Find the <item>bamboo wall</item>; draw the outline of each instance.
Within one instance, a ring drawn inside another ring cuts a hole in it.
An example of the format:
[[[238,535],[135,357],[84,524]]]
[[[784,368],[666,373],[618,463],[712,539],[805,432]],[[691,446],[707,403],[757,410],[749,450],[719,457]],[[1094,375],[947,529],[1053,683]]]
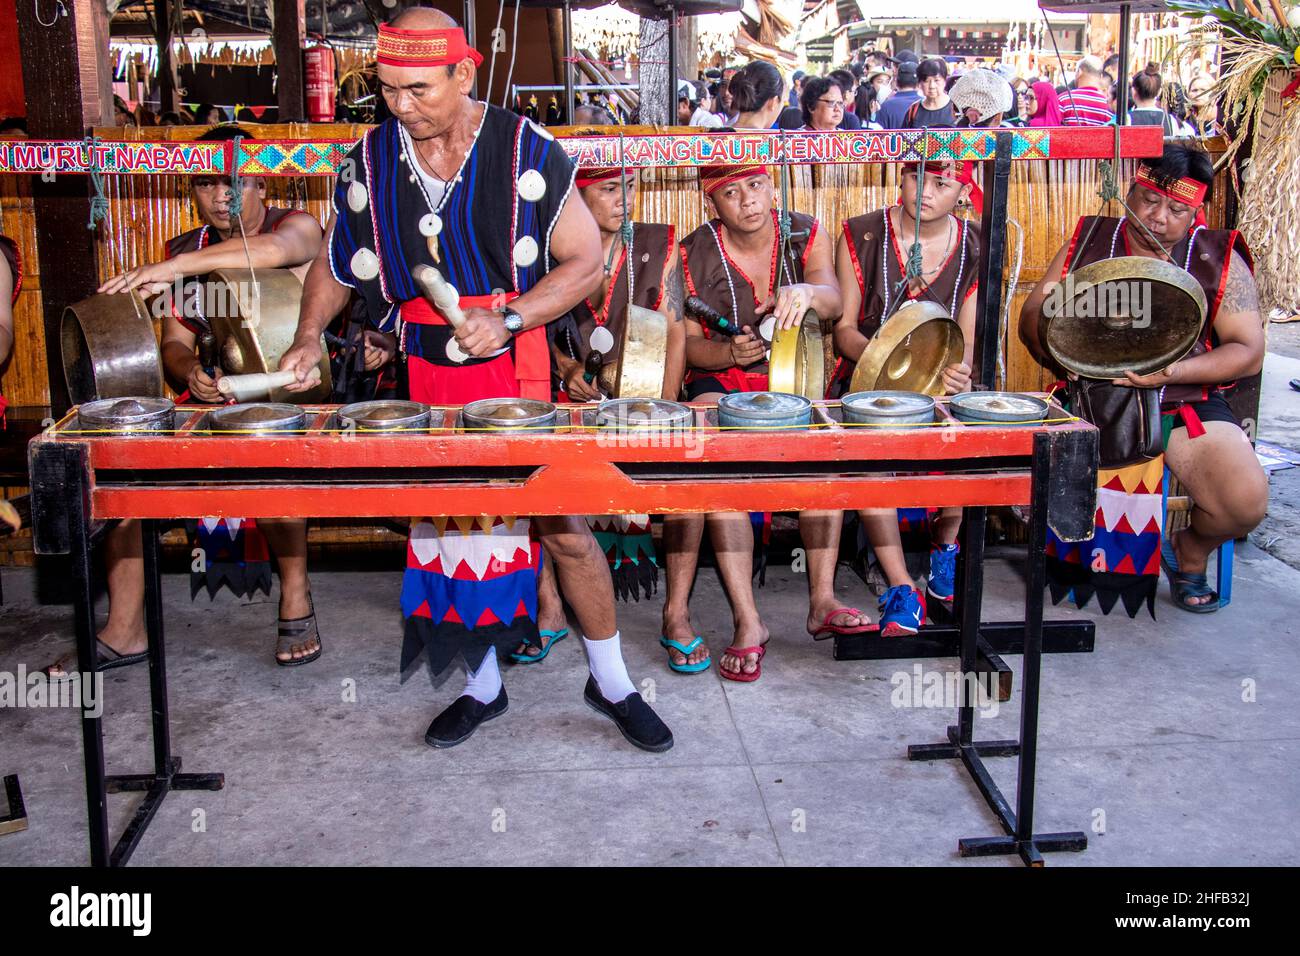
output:
[[[1081,215],[1098,212],[1098,161],[1032,161],[1013,164],[1008,215],[1023,227],[1025,234],[1023,267],[1016,287],[1010,290],[1013,323],[1020,304]],[[103,179],[109,199],[108,217],[98,233],[98,267],[101,280],[142,263],[161,259],[165,240],[197,225],[184,176],[107,176]],[[24,266],[24,287],[15,310],[16,353],[0,379],[0,387],[13,405],[45,405],[50,403],[41,302],[42,281],[35,244],[30,183],[27,176],[0,176],[0,219],[4,233],[20,243]],[[897,170],[887,165],[842,165],[794,168],[790,201],[795,210],[814,213],[835,236],[846,218],[896,201]],[[643,171],[637,218],[676,224],[680,236],[702,223],[705,212],[693,169],[661,169]],[[322,177],[278,178],[267,178],[267,201],[306,210],[324,223],[328,215],[331,181]],[[365,127],[345,124],[248,125],[260,139],[357,139]],[[1007,386],[1019,390],[1039,389],[1048,379],[1012,335],[1008,335]],[[197,126],[141,130],[105,129],[96,132],[104,139],[192,139],[203,130]],[[1215,201],[1207,213],[1211,226],[1222,225],[1229,186],[1223,173],[1215,184]],[[1005,269],[1009,282],[1014,245]]]

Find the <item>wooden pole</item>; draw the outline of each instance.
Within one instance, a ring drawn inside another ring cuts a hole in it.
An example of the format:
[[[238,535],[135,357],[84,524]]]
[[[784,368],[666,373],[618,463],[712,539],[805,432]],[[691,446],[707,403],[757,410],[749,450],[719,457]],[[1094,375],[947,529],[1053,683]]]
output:
[[[303,56],[305,32],[305,9],[304,0],[274,0],[274,42],[277,76],[277,96],[280,122],[302,122],[306,120],[305,105],[305,74]]]
[[[157,53],[159,108],[160,113],[177,110],[177,81],[172,54],[172,21],[175,5],[181,0],[154,0],[153,7]]]
[[[17,4],[17,14],[29,133],[33,139],[82,139],[90,126],[114,124],[111,73],[108,68],[108,13],[101,0],[65,0],[66,15],[47,27],[38,21],[38,8],[49,23],[49,5]],[[51,404],[57,417],[70,406],[62,369],[59,329],[64,307],[94,293],[99,283],[92,233],[87,228],[89,213],[88,176],[32,176],[32,189]]]

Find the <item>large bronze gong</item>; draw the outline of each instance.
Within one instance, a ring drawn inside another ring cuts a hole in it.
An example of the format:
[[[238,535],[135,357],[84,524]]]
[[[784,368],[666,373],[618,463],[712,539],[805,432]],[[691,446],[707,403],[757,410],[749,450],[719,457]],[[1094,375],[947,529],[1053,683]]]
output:
[[[68,306],[63,313],[60,330],[61,357],[71,402],[79,405],[98,399],[126,397],[162,397],[163,379],[159,348],[148,305],[137,292],[112,294],[98,294]]]
[[[769,389],[774,392],[796,394],[812,400],[819,400],[825,397],[825,360],[821,320],[817,312],[810,309],[805,314],[799,326],[784,330],[778,329],[773,336],[769,365]]]
[[[1167,261],[1137,256],[1126,256],[1099,261],[1077,269],[1055,288],[1050,288],[1042,309],[1044,345],[1061,367],[1080,376],[1104,380],[1119,378],[1129,369],[1140,375],[1155,373],[1184,357],[1195,345],[1205,319],[1207,307],[1203,288],[1183,269]]]
[[[268,373],[277,371],[281,358],[291,345],[296,331],[302,292],[302,283],[291,270],[257,270],[255,274],[246,269],[222,269],[211,273],[205,293],[205,314],[218,341],[221,368],[228,374]],[[332,388],[329,362],[322,336],[321,380],[317,386],[305,392],[289,392],[283,389],[272,389],[265,401],[304,404],[328,400]]]
[[[931,301],[918,301],[902,305],[882,326],[863,351],[851,379],[849,392],[892,390],[914,392],[932,396],[943,395],[942,370],[963,360],[964,353],[964,337],[960,327],[943,306]]]
[[[667,319],[661,312],[629,304],[624,324],[618,362],[603,365],[600,375],[600,385],[614,398],[661,398],[667,357]]]

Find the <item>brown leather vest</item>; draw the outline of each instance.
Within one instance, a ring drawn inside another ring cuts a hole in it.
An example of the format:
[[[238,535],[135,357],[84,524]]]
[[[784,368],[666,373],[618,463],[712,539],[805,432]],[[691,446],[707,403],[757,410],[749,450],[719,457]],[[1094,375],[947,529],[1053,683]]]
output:
[[[776,267],[779,245],[779,212],[773,210],[774,240],[769,289],[759,290],[726,253],[720,220],[714,220],[700,227],[681,241],[686,296],[697,296],[717,312],[732,319],[738,327],[749,326],[756,332],[760,322],[755,309],[779,286],[803,282],[807,256],[819,227],[818,221],[812,216],[796,212],[791,212],[791,231],[805,234],[791,239],[786,262]],[[763,361],[744,368],[748,374],[766,374],[767,363]],[[713,337],[707,325],[704,330],[705,337]]]
[[[560,348],[574,359],[581,360],[589,353],[592,331],[603,324],[613,336],[615,348],[604,355],[603,364],[608,365],[618,362],[626,320],[628,301],[628,252],[625,248],[614,264],[615,268],[603,302],[597,304],[589,297],[572,310],[574,324],[561,333]],[[634,222],[631,250],[633,304],[652,310],[658,310],[664,297],[663,277],[675,231],[673,226]]]
[[[1213,326],[1226,287],[1232,252],[1236,251],[1253,270],[1253,261],[1248,247],[1238,231],[1196,228],[1170,250],[1174,263],[1185,268],[1204,290],[1207,304],[1206,320],[1191,355],[1202,354],[1219,344]],[[1075,269],[1101,260],[1130,254],[1124,221],[1114,217],[1082,217],[1077,225],[1071,240],[1061,278]],[[1195,385],[1173,385],[1165,388],[1162,400],[1165,406],[1205,400],[1214,387]],[[1217,385],[1219,391],[1232,388],[1236,382]]]
[[[861,294],[862,307],[858,317],[859,330],[869,339],[879,331],[883,319],[898,307],[899,287],[904,275],[903,249],[912,243],[912,235],[898,237],[886,217],[887,208],[848,219],[843,228]],[[932,277],[924,288],[914,293],[909,289],[904,293],[910,300],[925,299],[939,302],[955,319],[966,298],[975,291],[979,257],[979,226],[970,220],[957,219],[952,253],[938,274]]]

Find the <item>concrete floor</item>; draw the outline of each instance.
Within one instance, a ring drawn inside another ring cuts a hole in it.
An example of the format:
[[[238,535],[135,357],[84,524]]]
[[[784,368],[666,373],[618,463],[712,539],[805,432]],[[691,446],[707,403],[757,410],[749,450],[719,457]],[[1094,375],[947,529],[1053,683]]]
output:
[[[656,643],[658,603],[631,605],[620,616],[633,679],[653,682],[655,705],[673,729],[678,744],[664,756],[637,752],[579,700],[586,670],[579,640],[567,639],[539,666],[506,668],[511,710],[454,751],[432,751],[421,742],[428,720],[459,691],[459,677],[435,690],[423,675],[398,685],[396,573],[324,573],[314,583],[327,653],[300,670],[277,668],[271,658],[274,605],[188,599],[184,579],[168,575],[166,612],[174,742],[187,770],[225,772],[224,791],[169,795],[134,857],[134,864],[958,864],[957,838],[996,834],[996,823],[957,764],[907,762],[906,744],[941,740],[952,711],[891,706],[892,674],[911,671],[911,662],[834,662],[829,643],[814,643],[804,635],[804,580],[786,568],[773,568],[759,600],[774,631],[763,678],[750,686],[670,672]],[[1089,831],[1088,852],[1051,856],[1052,865],[1291,864],[1300,846],[1293,815],[1300,802],[1300,710],[1295,705],[1300,574],[1249,545],[1239,552],[1233,606],[1220,614],[1194,617],[1158,600],[1159,621],[1100,618],[1097,653],[1048,657],[1044,668],[1037,829]],[[2,708],[0,712],[0,773],[20,773],[31,823],[26,832],[0,837],[0,865],[86,863],[81,752],[77,711]],[[35,605],[32,572],[6,572],[0,672],[45,665],[67,641],[68,609]],[[109,767],[118,772],[145,771],[150,758],[147,669],[141,665],[107,674]],[[707,571],[696,589],[697,624],[719,653],[728,624],[717,579]],[[989,562],[988,618],[1018,617],[1021,588],[1013,563]],[[994,719],[977,718],[977,738],[1015,737],[1018,732],[1019,675],[1014,698]],[[134,795],[109,797],[115,834],[130,818]],[[989,760],[1000,786],[1014,794],[1015,761]],[[860,584],[841,571],[846,597],[861,602]],[[1246,680],[1255,681],[1255,702],[1242,702]],[[355,681],[356,703],[343,701],[347,681]],[[1012,865],[998,858],[961,865]]]

